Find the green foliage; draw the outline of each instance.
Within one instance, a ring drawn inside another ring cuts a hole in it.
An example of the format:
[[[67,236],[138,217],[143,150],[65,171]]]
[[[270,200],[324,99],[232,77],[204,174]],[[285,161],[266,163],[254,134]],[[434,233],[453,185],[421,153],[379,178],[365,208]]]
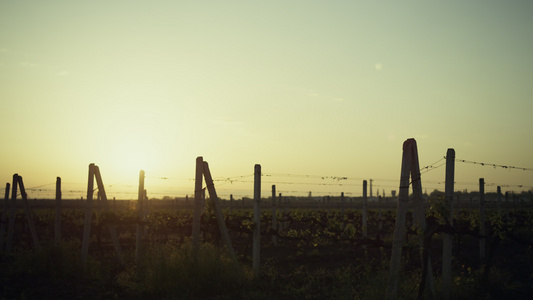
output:
[[[202,245],[195,254],[189,243],[181,244],[168,243],[164,245],[151,245],[144,256],[141,264],[130,266],[117,277],[118,284],[138,295],[144,295],[148,298],[181,299],[202,299],[218,297],[227,299],[238,297],[243,289],[251,279],[250,273],[242,269],[239,264],[231,260],[223,250],[208,244]]]

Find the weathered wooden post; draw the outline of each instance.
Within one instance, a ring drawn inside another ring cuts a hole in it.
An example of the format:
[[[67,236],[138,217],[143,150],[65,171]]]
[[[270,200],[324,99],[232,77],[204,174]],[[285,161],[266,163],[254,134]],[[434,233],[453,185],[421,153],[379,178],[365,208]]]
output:
[[[233,212],[233,208],[234,202],[233,194],[230,194],[230,212]]]
[[[11,252],[14,232],[14,227],[16,215],[16,206],[15,208],[17,195],[18,178],[18,174],[14,174],[13,176],[13,180],[11,188],[12,188],[11,205],[10,207],[9,218],[8,230],[6,244],[6,252],[9,253]]]
[[[87,262],[88,252],[90,240],[90,236],[92,217],[92,212],[94,185],[94,170],[95,164],[91,163],[89,166],[88,183],[87,191],[86,210],[84,227],[82,244],[82,248],[81,257],[84,264]]]
[[[362,220],[362,225],[363,237],[366,238],[367,238],[367,192],[367,182],[365,179],[363,182],[363,201]],[[364,246],[365,250],[366,250],[366,245]]]
[[[454,172],[455,152],[453,148],[448,148],[446,156],[446,164],[445,187],[445,207],[449,210],[445,216],[445,218],[449,218],[446,223],[451,226],[453,226],[453,206],[454,180]],[[451,276],[452,247],[452,235],[448,233],[443,233],[443,250],[442,273],[442,287],[443,299],[446,300],[450,298]]]
[[[258,276],[260,271],[260,227],[261,223],[260,214],[261,185],[261,164],[256,164],[254,168],[254,221],[253,244],[253,253],[252,258],[253,262],[252,266],[255,276]]]
[[[272,231],[273,229],[272,242],[274,246],[277,246],[278,245],[277,236],[277,221],[276,196],[276,186],[274,185],[272,185]]]
[[[481,237],[479,245],[480,260],[483,262],[485,260],[486,238],[485,240],[486,230],[486,217],[485,212],[484,189],[484,178],[480,178],[479,181],[479,192],[480,198],[479,202],[480,216],[480,233]]]
[[[142,248],[142,242],[144,230],[144,201],[145,191],[144,186],[145,174],[144,170],[140,170],[139,175],[138,198],[138,202],[137,206],[138,212],[138,222],[136,225],[136,243],[135,258],[136,262],[139,262],[141,258]]]
[[[40,245],[37,234],[34,224],[33,219],[33,214],[31,210],[27,199],[27,195],[25,189],[22,177],[18,175],[18,182],[21,194],[21,197],[23,201],[25,213],[26,215],[30,231],[35,248],[40,249]]]
[[[498,213],[501,213],[501,197],[502,195],[501,190],[501,186],[497,186],[497,203]]]
[[[383,224],[382,207],[382,196],[378,196],[378,217],[379,221],[378,226],[378,230],[381,237],[381,232],[383,228]]]
[[[203,164],[203,173],[205,178],[206,184],[211,200],[213,204],[216,216],[218,226],[222,237],[229,252],[230,256],[235,262],[237,261],[236,257],[229,234],[226,226],[225,221],[216,191],[211,174],[209,168],[208,163],[204,161]]]
[[[422,200],[422,190],[420,172],[416,142],[414,139],[407,139],[403,145],[403,150],[400,183],[400,188],[393,241],[387,292],[387,299],[397,299],[397,294],[403,243],[404,245],[406,226],[406,216],[409,199],[410,176],[412,180],[413,196],[415,203],[414,215],[416,223],[422,233],[426,231],[426,225],[424,211],[424,204]],[[422,278],[419,289],[419,298],[428,293],[430,297],[434,297],[433,277],[430,258],[428,254],[428,250],[424,245],[424,234],[419,234],[419,241],[422,248]]]
[[[0,231],[0,252],[4,250],[5,241],[6,225],[9,206],[9,200],[10,184],[6,182],[5,195],[3,203],[3,206],[1,218]]]
[[[61,191],[61,178],[57,176],[56,181],[56,189],[55,210],[55,242],[57,246],[60,243],[61,239],[61,212],[62,214],[61,207],[62,194]]]
[[[203,157],[199,156],[196,160],[195,188],[194,209],[193,216],[192,239],[192,244],[195,257],[199,248],[200,230],[200,224],[202,209],[203,209],[202,204],[203,204],[202,197],[203,189],[202,191],[203,179]]]
[[[341,214],[344,218],[345,208],[345,203],[344,192],[341,192]]]
[[[95,180],[96,179],[98,190],[98,197],[101,199],[102,205],[106,213],[110,212],[104,185],[100,171],[98,166],[94,165],[93,170]],[[121,264],[124,264],[123,256],[122,255],[122,251],[119,242],[115,224],[112,223],[106,226],[110,234],[111,239],[115,249],[118,259]]]

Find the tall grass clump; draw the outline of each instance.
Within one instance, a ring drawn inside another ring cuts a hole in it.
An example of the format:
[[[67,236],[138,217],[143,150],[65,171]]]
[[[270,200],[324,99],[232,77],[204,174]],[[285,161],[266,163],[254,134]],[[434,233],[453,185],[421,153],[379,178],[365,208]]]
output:
[[[134,294],[140,297],[147,296],[168,299],[238,299],[250,284],[252,279],[250,272],[246,272],[239,264],[231,259],[224,250],[209,244],[205,244],[199,247],[198,251],[194,254],[190,243],[180,244],[173,244],[169,241],[166,245],[149,246],[139,263],[127,269],[123,274],[119,275],[118,282],[127,288]]]

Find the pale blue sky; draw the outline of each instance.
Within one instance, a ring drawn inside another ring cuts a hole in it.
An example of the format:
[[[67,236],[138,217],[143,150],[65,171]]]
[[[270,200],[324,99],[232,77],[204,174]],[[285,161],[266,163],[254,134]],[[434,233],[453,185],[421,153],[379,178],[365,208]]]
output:
[[[131,185],[134,192],[139,170],[177,180],[153,181],[152,190],[170,190],[178,196],[192,191],[193,183],[177,178],[193,178],[195,157],[202,155],[211,165],[213,176],[233,177],[252,173],[254,163],[262,163],[264,172],[355,177],[354,185],[332,189],[331,193],[342,191],[360,195],[359,178],[399,179],[402,142],[412,136],[418,141],[421,166],[439,160],[451,146],[461,159],[532,168],[533,80],[533,1],[317,1],[84,1],[1,1],[0,8],[0,94],[3,116],[0,120],[2,145],[10,145],[0,152],[0,175],[6,182],[18,171],[30,187],[54,182],[56,175],[84,190],[88,163],[99,164],[107,184]],[[533,171],[521,172],[457,164],[457,182],[476,182],[480,176],[496,184],[533,186]],[[423,176],[429,183],[445,179],[443,167]],[[306,195],[308,190],[327,192],[323,187],[301,185],[297,187]],[[230,185],[224,193],[230,194],[232,188],[252,191],[252,185]],[[382,181],[388,191],[398,184]],[[441,187],[434,183],[425,185],[430,190]],[[458,191],[477,187],[457,185]],[[278,185],[278,190],[296,190]]]

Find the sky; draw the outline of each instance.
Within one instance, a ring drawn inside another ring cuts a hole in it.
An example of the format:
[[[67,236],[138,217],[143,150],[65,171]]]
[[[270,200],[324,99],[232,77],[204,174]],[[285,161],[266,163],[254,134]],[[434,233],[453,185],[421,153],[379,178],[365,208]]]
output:
[[[362,195],[362,180],[373,180],[374,190],[386,195],[399,186],[403,141],[416,138],[421,167],[433,165],[422,176],[423,190],[444,190],[445,166],[440,166],[448,148],[454,148],[457,159],[529,169],[525,170],[455,162],[455,190],[477,191],[479,178],[484,178],[489,192],[501,184],[502,190],[519,192],[533,189],[533,100],[533,1],[180,1],[0,1],[0,84],[1,118],[0,179],[10,183],[14,172],[22,176],[30,198],[54,197],[56,176],[62,177],[64,198],[86,197],[88,164],[99,165],[108,197],[135,199],[140,169],[146,171],[146,187],[149,197],[193,195],[195,160],[199,155],[208,161],[220,198],[252,196],[254,164],[262,164],[262,196],[269,196],[272,183],[284,195],[358,195]]]

